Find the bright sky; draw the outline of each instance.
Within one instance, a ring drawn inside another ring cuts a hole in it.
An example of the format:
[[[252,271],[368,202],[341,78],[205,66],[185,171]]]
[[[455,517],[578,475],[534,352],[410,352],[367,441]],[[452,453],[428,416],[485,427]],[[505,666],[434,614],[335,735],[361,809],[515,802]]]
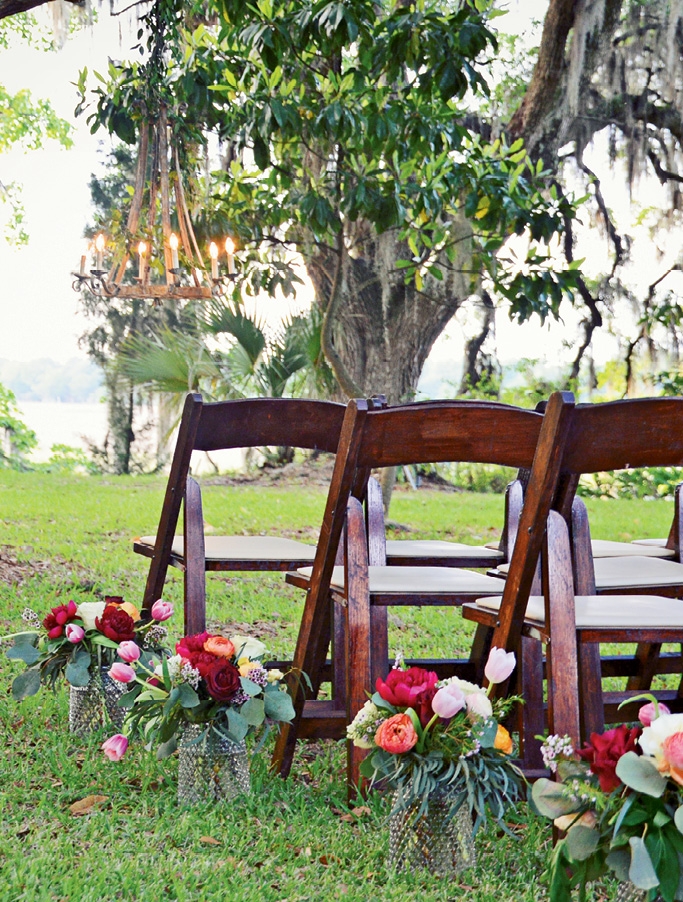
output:
[[[128,35],[120,45],[119,32],[127,26],[101,9],[100,23],[70,39],[61,52],[48,54],[23,48],[0,55],[0,81],[10,90],[28,87],[36,97],[48,97],[60,115],[75,124],[75,147],[67,152],[54,144],[43,151],[27,152],[16,151],[0,156],[0,181],[21,181],[30,243],[25,249],[10,248],[0,237],[0,270],[4,276],[0,300],[0,357],[22,362],[46,356],[62,363],[74,356],[84,356],[76,341],[86,324],[78,312],[78,296],[72,289],[70,271],[77,268],[83,248],[82,231],[90,216],[88,180],[103,153],[97,150],[105,135],[90,136],[84,118],[74,121],[73,112],[77,99],[73,84],[81,68],[105,69],[108,56],[124,58],[133,40]],[[521,329],[510,326],[504,316],[498,316],[497,344],[502,358],[532,356],[555,360],[562,344],[563,329],[555,326],[551,331],[532,322]],[[515,33],[526,29],[531,16],[542,19],[548,0],[510,0],[510,13],[495,24]],[[456,322],[435,349],[431,367],[439,370],[459,358],[462,346],[462,327]],[[603,186],[611,204],[618,204],[624,195],[623,180],[616,178]],[[605,242],[592,242],[593,250],[603,255]],[[466,326],[467,314],[463,312],[458,321]],[[567,326],[574,314],[568,310]]]

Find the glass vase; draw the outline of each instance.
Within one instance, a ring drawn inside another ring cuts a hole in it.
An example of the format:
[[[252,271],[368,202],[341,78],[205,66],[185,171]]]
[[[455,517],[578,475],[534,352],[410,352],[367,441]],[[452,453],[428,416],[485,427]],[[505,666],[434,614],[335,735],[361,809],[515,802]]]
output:
[[[647,898],[647,891],[639,888],[629,881],[624,882],[620,882],[618,888],[615,898],[615,902],[644,902]],[[661,896],[657,895],[656,902],[661,902]]]
[[[126,684],[113,680],[108,673],[108,667],[103,667],[91,672],[89,684],[83,687],[70,686],[69,703],[69,730],[76,735],[85,736],[98,729],[107,721],[116,729],[121,730],[126,711],[117,705],[117,701],[127,690]]]
[[[240,793],[250,793],[250,777],[248,756],[244,741],[236,743],[204,724],[186,724],[179,741],[178,802],[182,804],[214,801],[230,801]]]
[[[393,869],[411,871],[417,869],[423,869],[440,876],[452,877],[461,871],[474,866],[476,861],[471,814],[466,805],[462,805],[452,818],[449,814],[454,797],[452,793],[441,792],[430,794],[428,809],[418,817],[420,802],[415,803],[390,816],[390,837],[389,864]],[[394,807],[398,800],[398,792],[393,797]]]

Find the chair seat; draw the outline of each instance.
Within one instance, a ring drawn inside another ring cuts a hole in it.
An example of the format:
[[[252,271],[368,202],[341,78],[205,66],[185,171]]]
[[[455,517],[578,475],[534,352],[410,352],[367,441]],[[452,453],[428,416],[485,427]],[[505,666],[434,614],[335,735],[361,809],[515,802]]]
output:
[[[653,587],[664,589],[671,587],[683,586],[683,564],[637,554],[623,557],[594,558],[595,583],[597,591],[610,591]],[[496,569],[499,574],[506,576],[509,569],[509,564],[502,564]]]
[[[658,558],[675,558],[675,551],[665,547],[666,539],[644,540],[638,540],[633,543],[594,539],[591,543],[593,558],[601,558],[639,556]]]
[[[622,596],[575,596],[576,625],[578,629],[639,629],[658,628],[683,629],[683,605],[679,601],[650,595],[626,595]],[[545,611],[543,596],[530,596],[526,610],[526,620],[543,626],[545,622]],[[491,611],[499,611],[502,596],[481,598],[476,601],[476,607]]]
[[[501,584],[499,579],[486,576],[466,570],[437,567],[369,566],[369,585],[371,594],[407,596],[406,604],[415,604],[410,595],[458,595],[462,594],[476,596],[478,592],[500,593]],[[334,566],[331,582],[331,588],[341,591],[345,589],[343,566]],[[294,575],[310,579],[312,568],[302,568]]]
[[[440,540],[386,540],[387,559],[411,558],[418,559],[438,558],[449,562],[468,561],[476,559],[476,563],[469,566],[491,566],[503,561],[506,556],[495,546],[475,546],[466,544]]]
[[[238,561],[245,560],[260,561],[271,560],[275,561],[286,560],[314,560],[316,550],[315,546],[285,538],[266,536],[205,536],[205,555],[207,561]],[[184,541],[182,536],[175,536],[172,546],[172,554],[180,558],[184,557]],[[146,536],[136,540],[138,544],[154,548],[156,537]]]

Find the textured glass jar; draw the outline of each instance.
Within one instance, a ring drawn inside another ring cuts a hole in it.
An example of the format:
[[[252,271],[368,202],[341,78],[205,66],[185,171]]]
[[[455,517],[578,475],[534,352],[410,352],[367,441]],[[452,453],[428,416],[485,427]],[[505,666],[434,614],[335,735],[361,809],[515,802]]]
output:
[[[418,818],[419,801],[390,817],[390,838],[389,865],[396,870],[424,869],[441,876],[452,876],[467,868],[473,867],[476,861],[471,815],[466,805],[461,805],[454,817],[448,817],[453,799],[452,794],[441,792],[430,795],[428,810]],[[393,801],[394,805],[399,797],[395,795]]]
[[[248,755],[244,741],[236,743],[212,729],[206,730],[206,724],[187,724],[179,739],[178,803],[185,804],[210,801],[230,801],[241,793],[250,793],[250,779]]]
[[[617,894],[615,898],[615,902],[645,902],[647,895],[647,891],[639,888],[630,882],[621,882],[618,887]],[[658,894],[656,898],[657,902],[660,902],[661,898]]]
[[[85,736],[102,726],[106,721],[118,730],[121,730],[126,711],[117,705],[117,701],[127,690],[127,685],[112,679],[108,674],[109,667],[103,667],[91,674],[89,683],[83,687],[70,686],[69,703],[69,731],[77,735]]]

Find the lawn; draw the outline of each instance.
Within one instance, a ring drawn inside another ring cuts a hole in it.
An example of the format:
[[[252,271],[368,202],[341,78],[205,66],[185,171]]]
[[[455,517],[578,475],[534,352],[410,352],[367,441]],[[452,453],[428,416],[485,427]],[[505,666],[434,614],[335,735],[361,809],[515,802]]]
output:
[[[11,699],[10,683],[19,668],[0,656],[0,812],[0,902],[59,900],[228,900],[232,902],[301,902],[342,898],[359,902],[381,900],[446,900],[468,898],[474,902],[535,901],[546,897],[540,878],[548,848],[548,827],[522,806],[509,818],[514,838],[488,831],[477,836],[478,865],[456,884],[423,875],[394,875],[385,869],[387,800],[378,795],[350,810],[345,803],[342,749],[337,743],[316,743],[300,748],[290,780],[272,779],[267,772],[268,753],[252,761],[252,794],[227,806],[179,808],[175,799],[177,760],[159,761],[136,745],[118,765],[106,762],[98,748],[107,732],[84,741],[67,733],[67,692],[43,693],[18,705]],[[0,471],[0,635],[20,628],[21,611],[28,605],[40,613],[69,598],[81,601],[118,593],[137,603],[142,597],[147,561],[131,553],[131,538],[155,531],[164,485],[163,478],[90,478]],[[279,577],[227,575],[208,579],[208,608],[211,627],[230,625],[261,637],[276,657],[292,655],[303,597]],[[275,528],[285,535],[314,539],[324,504],[323,488],[208,485],[205,490],[205,518],[211,530],[256,533]],[[392,521],[412,527],[395,535],[483,542],[495,538],[502,518],[502,496],[422,490],[396,492],[391,511]],[[414,656],[431,652],[450,657],[467,652],[470,628],[455,611],[403,609],[392,621],[392,647]],[[589,506],[595,536],[624,540],[666,533],[673,508],[667,502],[590,501]],[[181,607],[182,583],[173,571],[164,596]],[[70,806],[89,796],[102,796],[84,815],[74,815]],[[596,888],[594,899],[613,899],[614,886]]]

